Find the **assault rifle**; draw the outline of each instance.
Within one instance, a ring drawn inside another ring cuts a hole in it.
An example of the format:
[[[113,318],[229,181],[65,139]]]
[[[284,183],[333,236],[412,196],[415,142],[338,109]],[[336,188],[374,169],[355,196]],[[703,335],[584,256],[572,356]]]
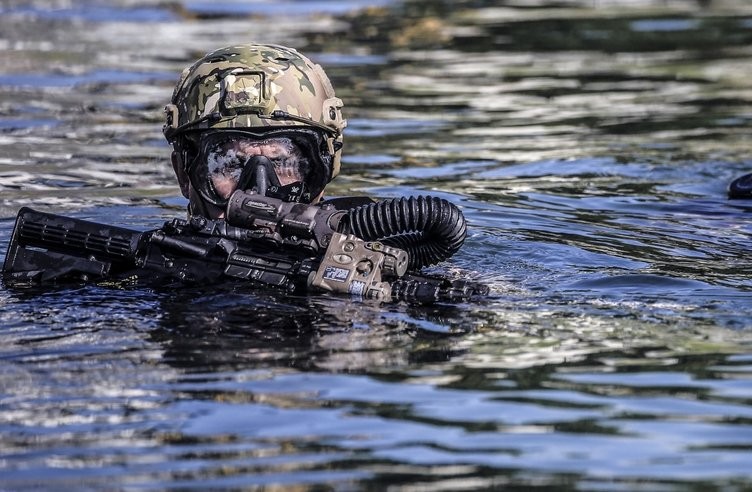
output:
[[[366,241],[352,234],[338,232],[345,212],[326,205],[317,206],[286,202],[250,192],[238,191],[231,196],[224,220],[210,220],[195,216],[188,220],[174,219],[165,223],[160,229],[143,232],[23,208],[19,211],[3,267],[3,281],[10,286],[35,285],[68,281],[92,281],[134,277],[139,278],[175,280],[191,284],[205,284],[230,279],[239,279],[296,293],[311,291],[344,293],[363,298],[385,301],[410,300],[419,302],[458,301],[489,292],[487,287],[477,283],[407,272],[408,256],[404,250],[376,241]]]

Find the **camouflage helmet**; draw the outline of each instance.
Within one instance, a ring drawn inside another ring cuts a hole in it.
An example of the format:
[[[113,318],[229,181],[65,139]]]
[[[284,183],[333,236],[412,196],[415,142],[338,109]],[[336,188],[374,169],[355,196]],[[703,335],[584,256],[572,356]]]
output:
[[[294,49],[276,45],[247,44],[222,48],[209,53],[184,70],[173,93],[171,103],[165,107],[166,120],[163,130],[166,139],[177,148],[183,146],[184,138],[207,130],[236,129],[252,130],[258,132],[286,129],[314,130],[322,136],[319,158],[327,168],[326,183],[339,173],[343,130],[347,123],[341,113],[342,101],[336,97],[329,79],[321,67]]]

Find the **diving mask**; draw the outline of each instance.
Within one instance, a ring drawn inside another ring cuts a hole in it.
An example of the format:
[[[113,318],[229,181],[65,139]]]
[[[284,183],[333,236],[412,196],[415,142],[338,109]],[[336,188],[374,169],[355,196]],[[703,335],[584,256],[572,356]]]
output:
[[[315,132],[290,131],[259,134],[241,130],[206,132],[199,136],[198,151],[189,172],[193,186],[205,201],[219,207],[225,207],[231,194],[237,190],[251,190],[260,194],[280,199],[284,201],[310,203],[320,194],[328,179],[322,166],[317,166],[308,157],[317,144]]]

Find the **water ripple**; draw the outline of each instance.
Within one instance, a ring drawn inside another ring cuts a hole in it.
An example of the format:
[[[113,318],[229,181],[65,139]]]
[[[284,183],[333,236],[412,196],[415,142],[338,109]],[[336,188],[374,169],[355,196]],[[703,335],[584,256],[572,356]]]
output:
[[[469,221],[468,238],[458,254],[429,271],[486,282],[493,290],[489,298],[453,305],[377,304],[333,296],[293,296],[236,285],[171,289],[131,284],[69,285],[40,290],[0,289],[0,477],[0,489],[140,489],[213,488],[413,489],[528,488],[614,490],[749,489],[752,264],[748,259],[752,205],[725,199],[728,181],[752,170],[749,154],[752,12],[743,0],[710,3],[606,0],[499,2],[462,0],[455,2],[173,2],[89,1],[84,4],[47,0],[0,6],[0,252],[4,255],[16,211],[23,205],[144,231],[184,213],[186,202],[176,187],[161,131],[163,110],[181,69],[210,48],[249,40],[294,45],[324,65],[344,103],[348,120],[342,168],[329,193],[380,196],[434,195],[457,203]]]

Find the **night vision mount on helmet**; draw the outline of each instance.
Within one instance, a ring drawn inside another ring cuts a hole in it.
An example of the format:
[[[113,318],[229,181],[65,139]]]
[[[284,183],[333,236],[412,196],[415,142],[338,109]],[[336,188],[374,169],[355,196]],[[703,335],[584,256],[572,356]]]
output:
[[[307,184],[314,199],[339,172],[343,133],[347,123],[342,114],[342,101],[336,97],[328,77],[320,66],[293,49],[281,46],[248,44],[223,48],[209,53],[184,70],[174,91],[171,103],[165,107],[166,119],[163,132],[167,140],[173,145],[181,164],[190,176],[191,165],[198,155],[197,142],[198,135],[209,130],[247,130],[256,134],[288,132],[308,141],[314,172]]]

